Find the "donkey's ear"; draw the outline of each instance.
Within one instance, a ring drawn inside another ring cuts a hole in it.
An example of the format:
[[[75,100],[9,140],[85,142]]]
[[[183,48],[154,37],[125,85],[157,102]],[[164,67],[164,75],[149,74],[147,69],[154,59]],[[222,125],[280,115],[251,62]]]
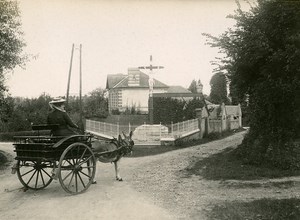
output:
[[[121,141],[122,139],[120,134],[118,137],[118,141]]]
[[[133,131],[130,131],[129,136],[131,138],[133,134]]]

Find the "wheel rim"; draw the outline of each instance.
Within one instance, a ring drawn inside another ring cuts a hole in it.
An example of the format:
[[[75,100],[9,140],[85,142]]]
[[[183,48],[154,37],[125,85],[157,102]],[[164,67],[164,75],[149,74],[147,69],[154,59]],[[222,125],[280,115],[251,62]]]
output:
[[[51,177],[51,171],[53,167],[51,162],[30,161],[18,161],[17,164],[17,174],[20,181],[25,187],[30,189],[37,190],[42,189],[46,187],[51,183],[53,179]]]
[[[96,169],[96,160],[94,155],[91,149],[87,145],[80,143],[74,143],[65,150],[61,156],[58,167],[58,177],[61,185],[63,189],[67,192],[72,194],[76,194],[81,193],[87,190],[91,184],[94,178]]]

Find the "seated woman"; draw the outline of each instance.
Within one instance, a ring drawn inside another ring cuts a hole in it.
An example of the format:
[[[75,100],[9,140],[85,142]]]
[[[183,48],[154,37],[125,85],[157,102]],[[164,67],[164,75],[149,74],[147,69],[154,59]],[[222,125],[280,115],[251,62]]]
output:
[[[65,100],[61,98],[55,98],[55,99],[49,102],[49,104],[52,110],[48,115],[47,120],[47,124],[59,124],[58,128],[51,131],[53,136],[68,136],[76,134],[78,134],[78,132],[72,130],[71,128],[74,128],[79,129],[79,127],[74,123],[73,122],[65,110]]]

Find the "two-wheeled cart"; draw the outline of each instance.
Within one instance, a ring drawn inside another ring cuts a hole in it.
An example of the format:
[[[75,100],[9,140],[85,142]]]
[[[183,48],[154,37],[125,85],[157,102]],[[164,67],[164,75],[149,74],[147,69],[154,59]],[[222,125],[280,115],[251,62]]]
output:
[[[34,136],[16,136],[14,145],[15,149],[17,162],[13,167],[11,172],[16,172],[20,181],[24,186],[26,188],[36,190],[42,189],[48,186],[54,179],[58,178],[63,189],[70,194],[76,194],[81,193],[87,190],[94,180],[96,169],[96,158],[92,148],[92,135],[74,135],[65,137],[46,135],[38,135]],[[56,125],[40,125],[38,126],[33,126],[33,130],[52,130]]]

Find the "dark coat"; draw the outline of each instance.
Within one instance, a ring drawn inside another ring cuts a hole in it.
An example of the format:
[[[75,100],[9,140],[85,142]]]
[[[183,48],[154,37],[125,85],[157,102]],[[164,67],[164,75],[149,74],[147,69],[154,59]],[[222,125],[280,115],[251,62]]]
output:
[[[72,121],[68,114],[65,112],[60,111],[56,109],[55,109],[51,112],[50,112],[47,118],[47,123],[50,124],[57,124],[59,125],[58,129],[52,130],[52,134],[55,136],[67,136],[71,135],[76,134],[78,133],[69,128],[78,128],[78,126],[72,122]]]

